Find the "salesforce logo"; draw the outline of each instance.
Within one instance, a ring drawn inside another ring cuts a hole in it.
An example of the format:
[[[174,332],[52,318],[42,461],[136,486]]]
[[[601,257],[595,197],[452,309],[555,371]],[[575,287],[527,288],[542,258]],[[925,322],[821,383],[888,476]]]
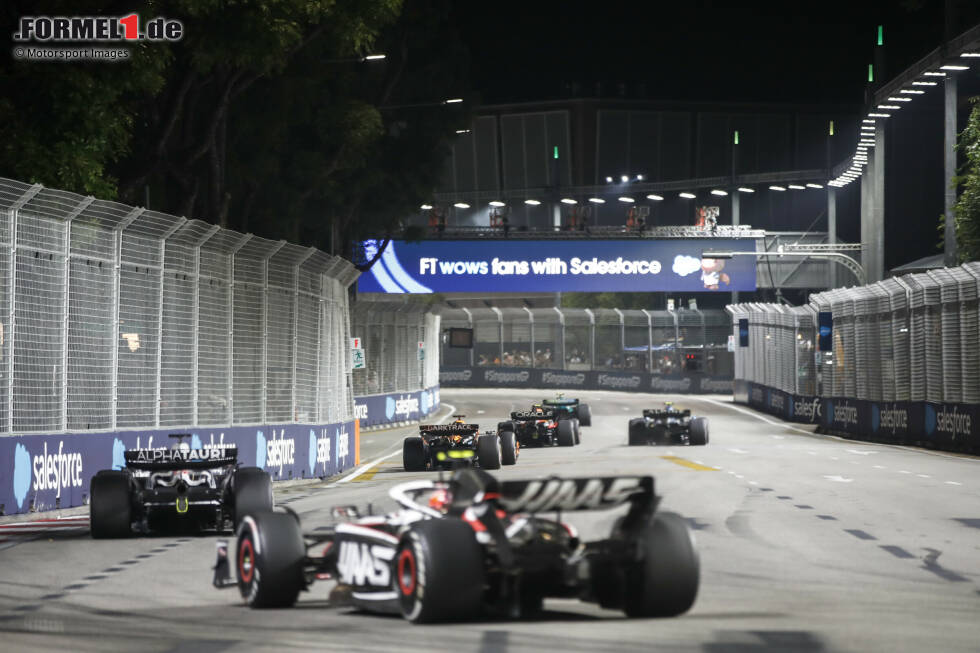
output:
[[[876,404],[872,408],[872,428],[873,432],[888,431],[894,434],[899,431],[907,431],[908,427],[908,410],[895,405],[880,407]]]
[[[19,508],[22,508],[30,488],[31,484],[31,457],[26,447],[19,442],[15,447],[14,462],[13,487],[14,496]]]
[[[802,400],[791,402],[791,409],[794,416],[805,420],[811,422],[818,420],[822,417],[821,402],[820,398],[815,397],[807,401]]]
[[[959,435],[970,435],[972,431],[972,420],[970,414],[964,412],[960,412],[958,406],[953,406],[952,410],[945,408],[938,410],[926,403],[925,412],[927,433],[931,435],[935,432],[949,435],[951,440],[955,441]]]

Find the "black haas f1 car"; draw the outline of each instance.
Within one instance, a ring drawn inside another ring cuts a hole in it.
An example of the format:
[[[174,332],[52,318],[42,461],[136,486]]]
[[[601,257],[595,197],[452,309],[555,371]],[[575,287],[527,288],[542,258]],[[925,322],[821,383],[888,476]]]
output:
[[[628,445],[666,444],[707,445],[709,438],[709,428],[708,419],[704,417],[692,417],[689,409],[682,410],[675,408],[671,402],[665,402],[664,409],[645,409],[641,418],[631,419],[629,423]]]
[[[92,478],[90,486],[90,525],[93,538],[118,538],[167,527],[226,530],[238,525],[246,514],[271,511],[274,505],[271,479],[265,471],[255,467],[240,467],[237,460],[237,447],[223,445],[194,449],[182,440],[191,434],[170,434],[181,441],[171,448],[141,449],[124,451],[125,466],[124,470],[101,470]]]
[[[560,419],[560,415],[556,410],[539,404],[532,407],[531,411],[522,411],[512,412],[509,421],[498,423],[498,432],[502,435],[509,433],[514,433],[520,447],[557,445],[562,446],[572,446],[580,442],[579,420],[566,414],[565,419]]]
[[[578,598],[637,617],[669,617],[687,612],[695,601],[699,585],[699,557],[686,521],[676,513],[658,512],[653,477],[642,476],[500,481],[480,469],[459,469],[449,481],[415,481],[396,486],[389,491],[401,510],[384,516],[367,516],[303,536],[296,513],[274,512],[247,516],[239,529],[235,550],[229,555],[227,541],[219,542],[214,586],[237,586],[246,604],[254,608],[290,606],[316,580],[334,579],[337,584],[330,593],[331,605],[347,605],[374,612],[397,614],[414,623],[473,619],[487,615],[511,618],[533,615],[542,608],[544,597]],[[604,539],[585,542],[560,516],[570,511],[613,508],[627,503],[629,507]],[[353,508],[346,508],[336,514],[354,515]],[[542,517],[540,513],[557,513],[557,518]]]
[[[464,415],[454,415],[454,423],[442,425],[419,425],[419,435],[406,437],[403,444],[403,466],[406,471],[424,471],[430,469],[449,469],[464,465],[477,465],[484,469],[499,469],[501,465],[512,465],[516,463],[519,453],[519,446],[513,432],[499,434],[491,431],[480,433],[478,424],[468,424],[463,422]]]
[[[588,404],[580,403],[580,399],[566,399],[562,393],[558,393],[555,399],[546,399],[541,402],[543,406],[554,410],[560,419],[572,417],[576,418],[581,426],[591,426],[591,410]]]

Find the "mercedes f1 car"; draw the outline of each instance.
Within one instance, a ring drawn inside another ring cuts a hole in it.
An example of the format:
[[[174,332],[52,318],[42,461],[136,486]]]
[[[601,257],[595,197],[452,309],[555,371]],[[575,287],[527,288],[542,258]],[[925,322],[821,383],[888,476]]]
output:
[[[628,445],[663,444],[707,445],[709,438],[709,425],[706,417],[692,417],[689,409],[682,410],[675,408],[671,402],[665,402],[664,409],[644,409],[642,418],[634,418],[629,421]]]
[[[580,399],[566,399],[562,393],[558,393],[554,399],[546,399],[542,401],[542,406],[555,410],[559,418],[574,417],[578,419],[581,426],[591,426],[591,410],[588,404],[580,403]]]
[[[124,451],[125,468],[121,470],[101,470],[92,478],[90,486],[90,525],[93,538],[117,538],[167,527],[226,530],[237,526],[246,514],[271,511],[274,505],[271,479],[265,471],[255,467],[240,467],[237,458],[237,447],[223,445],[193,449],[184,440],[191,434],[170,434],[180,441],[171,448],[140,449]]]
[[[217,587],[238,587],[246,604],[254,608],[291,606],[317,579],[337,581],[330,595],[331,606],[346,605],[374,612],[398,614],[415,623],[473,619],[489,615],[510,618],[532,615],[542,608],[544,597],[578,598],[637,617],[680,616],[693,606],[699,587],[699,557],[687,522],[676,513],[658,512],[653,477],[637,476],[500,481],[480,469],[459,469],[449,481],[420,480],[395,486],[389,492],[401,509],[387,515],[361,517],[304,535],[295,512],[273,512],[247,516],[239,529],[234,550],[220,540],[213,584]],[[630,506],[604,539],[584,542],[573,527],[560,519],[570,511],[612,508],[626,504]],[[333,514],[356,517],[356,511],[346,507]]]
[[[442,425],[419,425],[419,435],[406,437],[403,443],[403,466],[406,471],[424,471],[430,469],[448,469],[464,465],[477,465],[484,469],[499,469],[501,465],[514,465],[519,455],[519,446],[513,432],[501,433],[490,431],[480,433],[478,424],[468,424],[463,421],[464,415],[455,415],[453,423]]]
[[[520,447],[557,445],[562,446],[572,446],[580,443],[580,435],[579,420],[566,413],[564,418],[560,418],[561,413],[550,407],[545,407],[540,404],[535,404],[530,411],[522,411],[512,412],[509,421],[498,423],[498,432],[502,435],[509,433],[514,433]]]

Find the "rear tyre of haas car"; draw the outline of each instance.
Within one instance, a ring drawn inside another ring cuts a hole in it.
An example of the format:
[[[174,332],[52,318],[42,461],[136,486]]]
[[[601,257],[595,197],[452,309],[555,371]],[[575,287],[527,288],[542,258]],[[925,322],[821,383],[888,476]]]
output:
[[[575,437],[574,426],[571,420],[560,420],[557,425],[556,430],[557,439],[559,446],[573,446],[575,443]]]
[[[624,573],[625,581],[624,611],[628,617],[668,617],[680,615],[689,610],[694,603],[698,592],[700,572],[699,559],[691,533],[684,519],[675,512],[656,513],[653,520],[636,534],[640,551],[641,560],[628,566]]]
[[[577,416],[581,426],[591,426],[592,418],[590,406],[587,404],[579,404],[577,414]]]
[[[132,511],[129,474],[122,471],[107,471],[99,471],[92,479],[90,485],[90,527],[93,538],[121,538],[131,535]]]
[[[689,441],[691,445],[704,445],[708,444],[709,438],[709,428],[708,419],[704,417],[700,417],[691,420],[689,430]]]
[[[646,444],[646,438],[644,434],[645,428],[645,420],[641,418],[634,418],[629,421],[628,440],[628,445],[633,446]]]
[[[397,590],[403,618],[416,623],[428,623],[440,621],[456,621],[477,617],[481,608],[484,580],[484,564],[483,553],[471,527],[461,520],[424,520],[415,523],[402,538],[394,564]]]
[[[424,471],[426,468],[426,459],[424,443],[421,437],[417,436],[411,436],[405,438],[403,445],[403,466],[405,471]]]
[[[500,468],[502,459],[502,448],[500,439],[497,434],[484,434],[479,437],[477,444],[477,456],[480,467],[487,470],[495,470]]]
[[[272,512],[274,505],[274,501],[271,478],[268,473],[257,467],[243,467],[236,471],[232,480],[232,486],[234,498],[234,521],[236,529],[240,524],[245,515]]]
[[[501,461],[503,465],[512,465],[516,464],[519,453],[515,432],[510,431],[499,431],[501,451]]]
[[[306,552],[300,527],[294,515],[280,513],[266,512],[245,516],[238,531],[236,563],[239,590],[246,604],[253,608],[265,608],[286,607],[293,605],[304,586],[303,563]]]

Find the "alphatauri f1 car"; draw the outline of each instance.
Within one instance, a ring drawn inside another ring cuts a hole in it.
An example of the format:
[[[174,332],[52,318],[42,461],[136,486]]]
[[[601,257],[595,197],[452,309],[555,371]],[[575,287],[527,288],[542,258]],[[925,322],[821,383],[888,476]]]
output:
[[[542,405],[546,408],[551,408],[555,411],[559,419],[570,417],[578,418],[580,426],[591,426],[591,410],[588,404],[580,403],[580,399],[566,399],[562,393],[558,393],[555,399],[546,399],[542,401]]]
[[[671,402],[665,402],[664,409],[644,409],[642,418],[634,418],[629,421],[628,445],[663,444],[707,445],[709,438],[709,425],[706,417],[692,417],[689,409],[682,410],[675,408]]]
[[[463,421],[464,415],[455,415],[453,423],[440,425],[419,425],[419,435],[406,437],[403,443],[403,466],[406,471],[423,471],[429,469],[448,469],[464,465],[477,465],[484,469],[499,469],[501,465],[514,465],[519,455],[519,446],[513,432],[499,434],[492,431],[480,433],[478,424],[468,424]]]
[[[536,404],[528,411],[518,411],[510,413],[510,421],[498,423],[498,432],[502,435],[509,433],[514,433],[520,447],[557,445],[562,446],[572,446],[580,442],[579,420],[566,414],[564,418],[559,419],[559,414],[555,409]]]
[[[226,530],[238,525],[246,514],[269,511],[274,507],[271,480],[266,472],[256,467],[240,467],[237,460],[237,447],[223,445],[194,449],[182,440],[190,434],[170,434],[181,441],[170,448],[140,449],[124,451],[125,468],[121,470],[101,470],[92,478],[90,486],[90,525],[93,538],[116,538],[167,527]]]
[[[382,516],[368,516],[303,535],[296,513],[275,512],[247,516],[240,527],[234,551],[229,554],[227,541],[219,542],[214,581],[216,587],[238,587],[246,604],[254,608],[291,606],[317,580],[333,579],[337,584],[330,594],[331,605],[347,605],[374,612],[397,614],[414,623],[473,619],[488,615],[513,618],[531,615],[540,610],[545,597],[577,598],[622,611],[632,617],[663,617],[681,615],[693,606],[699,587],[699,558],[687,522],[676,513],[658,512],[653,477],[637,476],[500,481],[480,469],[458,469],[449,481],[423,480],[397,485],[389,491],[401,510]],[[586,542],[560,517],[570,511],[613,508],[627,503],[629,507],[606,538]],[[545,518],[541,513],[557,513],[557,518]],[[349,508],[335,514],[355,515]]]

